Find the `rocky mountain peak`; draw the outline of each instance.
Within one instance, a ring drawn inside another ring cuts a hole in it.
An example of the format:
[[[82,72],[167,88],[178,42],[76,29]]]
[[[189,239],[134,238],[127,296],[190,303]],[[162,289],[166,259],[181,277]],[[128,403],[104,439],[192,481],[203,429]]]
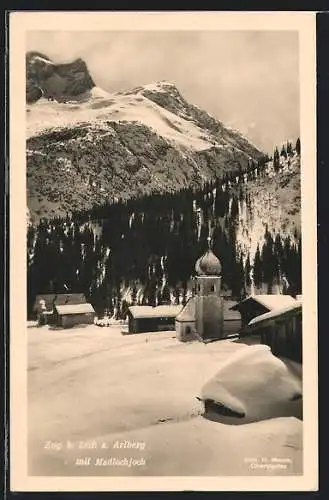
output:
[[[140,92],[144,97],[146,97],[168,111],[183,117],[187,115],[189,106],[174,83],[166,81],[158,81],[144,86]]]
[[[35,51],[26,53],[26,76],[27,80],[26,95],[26,99],[27,103],[34,103],[42,97],[59,101],[71,100],[96,86],[95,85],[86,64],[80,57],[70,63],[56,64],[47,56]]]

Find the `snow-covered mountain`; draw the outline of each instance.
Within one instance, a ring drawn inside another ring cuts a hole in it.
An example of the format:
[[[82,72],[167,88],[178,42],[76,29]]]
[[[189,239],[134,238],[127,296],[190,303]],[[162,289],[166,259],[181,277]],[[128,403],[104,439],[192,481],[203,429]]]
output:
[[[35,52],[27,53],[27,172],[28,202],[32,220],[44,216],[62,215],[73,210],[86,210],[118,197],[125,199],[143,194],[173,192],[188,186],[201,186],[205,181],[223,177],[226,172],[246,168],[251,163],[261,161],[265,155],[238,132],[229,128],[208,113],[187,102],[173,83],[161,81],[122,92],[111,94],[95,86],[85,63],[80,59],[68,64],[55,65],[48,57]]]

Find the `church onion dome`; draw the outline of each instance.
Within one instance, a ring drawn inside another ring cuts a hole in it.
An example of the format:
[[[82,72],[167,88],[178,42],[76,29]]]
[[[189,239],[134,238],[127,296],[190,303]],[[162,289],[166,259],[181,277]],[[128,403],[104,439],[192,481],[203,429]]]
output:
[[[197,275],[202,276],[206,275],[219,276],[221,273],[222,266],[219,260],[215,255],[209,247],[208,250],[196,261],[195,268]]]

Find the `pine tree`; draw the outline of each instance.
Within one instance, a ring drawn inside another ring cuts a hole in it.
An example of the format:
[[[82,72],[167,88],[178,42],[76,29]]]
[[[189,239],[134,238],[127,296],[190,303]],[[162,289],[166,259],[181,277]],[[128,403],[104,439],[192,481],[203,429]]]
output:
[[[238,217],[239,213],[239,211],[238,198],[234,195],[232,198],[231,213],[231,217],[233,221]]]
[[[283,158],[287,158],[287,151],[285,145],[283,145],[281,149],[280,156],[285,157]]]
[[[238,259],[234,266],[232,280],[232,296],[239,300],[245,295],[245,280],[243,264],[242,259]]]
[[[264,282],[268,285],[268,293],[272,293],[272,288],[275,275],[275,267],[274,250],[273,239],[271,234],[266,227],[265,240],[263,246],[261,255],[263,271],[263,278]]]
[[[246,261],[244,270],[245,280],[245,286],[247,290],[251,285],[251,279],[250,275],[251,271],[250,257],[249,252],[246,259]]]
[[[292,141],[287,141],[287,145],[286,149],[287,153],[288,156],[292,156],[293,154],[293,146],[291,142]]]
[[[300,156],[301,152],[301,145],[300,138],[298,137],[296,142],[295,149],[298,155]]]
[[[278,233],[275,238],[274,243],[274,253],[276,257],[278,271],[282,269],[282,265],[283,259],[284,258],[283,251],[282,240],[280,234]]]
[[[154,279],[152,279],[149,284],[148,296],[148,300],[147,301],[148,305],[155,307],[156,305],[156,299],[157,299],[156,295],[157,291],[156,283]]]
[[[132,305],[136,305],[137,299],[137,287],[135,281],[132,288],[131,301],[132,299]]]
[[[280,168],[280,157],[279,152],[277,147],[275,147],[273,155],[273,167],[275,172],[278,172]]]
[[[262,263],[259,245],[257,245],[257,247],[254,260],[253,271],[253,278],[255,286],[257,287],[261,286],[263,280]]]
[[[175,286],[173,294],[174,294],[175,301],[175,305],[179,305],[179,301],[180,291],[178,286]]]
[[[163,287],[162,294],[162,303],[168,305],[172,304],[171,303],[170,289],[169,289],[168,285],[166,285]]]

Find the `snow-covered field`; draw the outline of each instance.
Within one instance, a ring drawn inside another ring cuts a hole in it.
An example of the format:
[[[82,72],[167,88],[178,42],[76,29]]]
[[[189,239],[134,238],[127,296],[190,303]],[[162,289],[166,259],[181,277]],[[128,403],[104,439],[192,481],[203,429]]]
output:
[[[198,343],[179,343],[175,338],[175,332],[163,332],[146,334],[122,335],[119,327],[100,328],[96,326],[66,330],[28,327],[28,397],[29,475],[85,476],[164,475],[277,475],[302,473],[302,422],[292,416],[240,425],[227,425],[203,418],[201,404],[196,398],[202,387],[234,353],[247,347],[243,344],[227,340],[206,344]]]

